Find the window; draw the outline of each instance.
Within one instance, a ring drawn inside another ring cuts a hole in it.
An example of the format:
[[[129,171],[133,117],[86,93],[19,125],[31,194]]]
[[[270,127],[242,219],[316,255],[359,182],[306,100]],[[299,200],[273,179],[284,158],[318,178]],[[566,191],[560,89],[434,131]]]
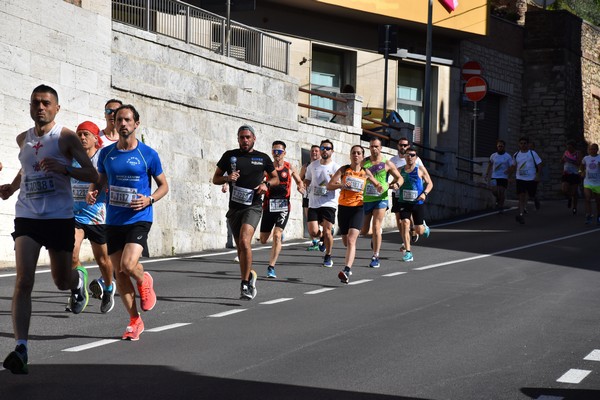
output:
[[[421,132],[423,113],[423,98],[424,76],[424,70],[421,68],[398,65],[398,82],[396,94],[397,106],[397,111],[404,122],[410,123],[415,126],[414,137],[414,141],[418,143],[422,143]]]

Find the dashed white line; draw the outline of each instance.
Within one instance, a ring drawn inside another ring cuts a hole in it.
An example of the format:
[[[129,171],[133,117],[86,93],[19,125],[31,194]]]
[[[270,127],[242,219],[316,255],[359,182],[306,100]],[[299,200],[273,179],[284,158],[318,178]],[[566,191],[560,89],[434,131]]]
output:
[[[175,324],[165,325],[167,326],[158,327],[150,329],[146,329],[145,332],[160,332],[185,326],[192,324],[190,323],[173,323]]]
[[[596,349],[595,349],[585,357],[584,356],[584,360],[593,361],[600,361],[600,350]]]
[[[259,304],[268,305],[275,304],[288,301],[293,300],[293,298],[278,298],[280,299],[276,299],[259,303]]]
[[[113,343],[121,341],[117,339],[106,339],[98,341],[79,346],[64,349],[61,351],[68,352],[78,352],[91,349],[97,347],[110,344]]]
[[[592,372],[591,370],[571,369],[557,379],[557,382],[565,383],[578,384]]]
[[[307,292],[303,293],[305,294],[309,294],[310,295],[314,294],[318,294],[330,291],[335,290],[335,288],[324,288],[315,290]]]
[[[208,317],[218,318],[223,317],[234,314],[246,311],[248,309],[234,309],[236,310],[231,310],[215,314],[209,315]]]
[[[400,275],[405,274],[408,272],[392,272],[394,273],[385,274],[381,276],[387,277],[391,277]]]
[[[364,279],[362,280],[352,281],[347,284],[350,285],[357,285],[365,283],[370,282],[373,280],[371,279]]]

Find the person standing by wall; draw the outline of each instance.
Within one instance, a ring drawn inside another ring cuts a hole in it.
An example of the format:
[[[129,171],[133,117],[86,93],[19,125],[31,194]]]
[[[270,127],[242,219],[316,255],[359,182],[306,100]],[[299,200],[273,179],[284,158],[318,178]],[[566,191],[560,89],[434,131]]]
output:
[[[268,155],[254,149],[256,138],[254,129],[248,125],[243,125],[238,128],[237,136],[239,148],[226,151],[219,160],[212,180],[214,184],[219,185],[226,183],[230,185],[230,193],[229,210],[226,215],[232,231],[238,254],[241,276],[240,300],[253,300],[257,293],[256,285],[257,275],[252,268],[252,253],[251,242],[262,214],[262,197],[271,187],[279,184],[278,176],[272,161]]]
[[[12,302],[12,317],[16,348],[4,359],[3,366],[14,374],[28,374],[28,342],[32,305],[32,293],[39,254],[43,245],[49,250],[51,275],[58,290],[71,290],[72,313],[78,314],[84,310],[88,302],[86,269],[81,267],[73,270],[71,266],[74,238],[73,201],[70,178],[91,182],[97,181],[98,174],[74,132],[56,123],[55,118],[60,109],[58,94],[52,87],[41,85],[33,90],[30,99],[30,114],[35,126],[18,135],[16,140],[20,150],[19,157],[21,169],[11,183],[0,186],[0,197],[5,200],[19,190],[18,198],[16,202],[13,238],[15,242],[16,279]],[[71,167],[73,158],[80,164],[80,168]]]
[[[561,162],[563,163],[563,174],[561,178],[561,188],[567,199],[567,208],[572,210],[573,215],[577,215],[577,208],[578,198],[577,194],[578,188],[581,182],[581,177],[579,173],[580,166],[583,156],[575,147],[575,141],[567,141],[566,149],[561,158]]]

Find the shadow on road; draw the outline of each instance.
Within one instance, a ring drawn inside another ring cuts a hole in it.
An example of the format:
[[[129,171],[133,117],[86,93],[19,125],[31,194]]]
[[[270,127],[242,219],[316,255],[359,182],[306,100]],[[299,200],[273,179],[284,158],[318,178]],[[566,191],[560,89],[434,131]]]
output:
[[[342,400],[427,400],[420,398],[395,396],[317,388],[271,383],[227,379],[197,375],[163,366],[135,365],[31,365],[29,375],[13,375],[6,371],[0,371],[0,393],[2,399],[45,400],[63,400],[67,398],[83,398],[87,400],[124,399],[200,399],[215,400],[252,399],[271,400],[304,399],[317,400],[321,399]],[[70,377],[71,381],[67,386],[64,377]]]

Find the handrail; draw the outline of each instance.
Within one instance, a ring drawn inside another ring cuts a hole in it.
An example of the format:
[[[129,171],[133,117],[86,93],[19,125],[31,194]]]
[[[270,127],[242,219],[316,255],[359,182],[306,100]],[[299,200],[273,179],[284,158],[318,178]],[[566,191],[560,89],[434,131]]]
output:
[[[343,116],[347,116],[347,113],[340,112],[333,110],[323,108],[303,103],[298,103],[299,106],[306,108],[333,114],[336,115]]]
[[[227,44],[226,39],[227,19],[218,15],[178,0],[112,0],[112,20],[118,22],[158,34],[174,38],[196,46],[202,47],[220,54],[240,60],[250,64],[289,74],[290,42],[234,21],[230,23],[231,34]]]
[[[298,91],[306,93],[313,95],[315,95],[326,98],[336,101],[344,103],[347,103],[348,101],[347,99],[329,95],[316,91],[303,88],[300,87]]]
[[[483,174],[479,172],[468,170],[467,170],[460,168],[457,167],[456,170],[462,172],[464,172],[475,175],[483,176]]]
[[[455,157],[460,160],[470,162],[468,163],[475,164],[481,166],[483,165],[483,162],[477,161],[472,160],[464,157],[458,156]]]
[[[412,143],[412,144],[423,149],[434,152],[438,154],[445,155],[445,152],[443,151],[432,148],[425,146],[422,145],[415,142]]]

